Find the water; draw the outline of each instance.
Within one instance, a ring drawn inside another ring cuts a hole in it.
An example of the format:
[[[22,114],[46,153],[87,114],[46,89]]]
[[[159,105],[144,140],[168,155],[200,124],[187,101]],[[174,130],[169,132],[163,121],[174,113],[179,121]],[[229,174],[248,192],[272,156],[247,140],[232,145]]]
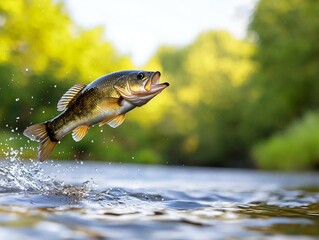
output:
[[[85,162],[83,163],[50,161],[40,164],[27,161],[21,162],[12,157],[10,161],[0,161],[0,239],[160,239],[304,239],[319,239],[319,175],[314,173],[290,174],[277,172],[272,173],[243,170],[231,170],[200,168],[132,165]]]

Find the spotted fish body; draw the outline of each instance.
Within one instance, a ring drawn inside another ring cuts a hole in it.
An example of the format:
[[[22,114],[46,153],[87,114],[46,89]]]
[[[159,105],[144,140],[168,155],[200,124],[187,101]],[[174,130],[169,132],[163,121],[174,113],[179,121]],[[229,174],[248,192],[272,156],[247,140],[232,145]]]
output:
[[[75,85],[64,94],[58,103],[57,108],[61,113],[54,118],[44,123],[36,124],[29,127],[24,131],[24,135],[33,140],[40,142],[38,153],[39,160],[43,161],[49,157],[55,146],[66,134],[72,132],[72,136],[75,141],[80,141],[86,134],[91,126],[99,123],[99,127],[107,124],[114,128],[122,124],[125,118],[125,114],[136,107],[139,107],[145,104],[167,87],[169,83],[159,83],[160,72],[140,71],[131,70],[117,72],[106,75],[99,78],[88,85],[80,84]]]

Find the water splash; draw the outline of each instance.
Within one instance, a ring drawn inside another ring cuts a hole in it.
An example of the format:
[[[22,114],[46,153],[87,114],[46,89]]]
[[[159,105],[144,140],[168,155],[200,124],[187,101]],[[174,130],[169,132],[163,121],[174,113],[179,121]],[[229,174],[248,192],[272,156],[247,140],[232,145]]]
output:
[[[94,184],[90,181],[83,182],[82,185],[78,186],[67,185],[62,181],[60,181],[51,176],[45,174],[44,170],[41,163],[37,161],[30,160],[29,162],[25,162],[18,157],[21,151],[10,148],[10,151],[5,153],[6,156],[6,160],[2,161],[0,165],[0,192],[18,192],[22,191],[29,192],[34,192],[39,193],[43,195],[49,195],[53,194],[58,195],[62,195],[75,197],[82,198],[88,195],[89,192],[94,188]],[[60,171],[60,165],[58,164],[51,163],[51,166],[57,168],[57,171]]]

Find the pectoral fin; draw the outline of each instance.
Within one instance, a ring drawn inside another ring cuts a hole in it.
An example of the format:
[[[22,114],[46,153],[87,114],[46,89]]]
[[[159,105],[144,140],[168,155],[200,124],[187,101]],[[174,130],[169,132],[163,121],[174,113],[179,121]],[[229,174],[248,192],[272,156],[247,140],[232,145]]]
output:
[[[114,118],[115,116],[116,118],[116,115],[112,115],[108,117],[99,123],[99,127],[103,126],[104,125]]]
[[[112,112],[114,113],[110,116],[106,118],[102,121],[99,124],[100,127],[107,123],[110,126],[114,128],[119,127],[117,126],[121,125],[125,118],[125,114],[117,115],[116,115],[115,111],[121,107],[123,98],[114,98],[110,97],[101,102],[100,102],[98,106],[101,112],[102,111],[112,113]]]
[[[89,128],[90,127],[86,125],[82,125],[80,126],[79,126],[72,131],[72,136],[74,140],[75,141],[77,142],[82,140],[85,135],[87,134]]]
[[[122,115],[119,115],[113,118],[106,123],[113,128],[115,128],[122,124],[125,119],[125,114],[120,114]]]
[[[107,124],[113,128],[115,128],[122,124],[125,119],[125,114],[120,114],[122,115],[111,116],[100,122],[99,125],[100,127],[104,125],[105,124]]]

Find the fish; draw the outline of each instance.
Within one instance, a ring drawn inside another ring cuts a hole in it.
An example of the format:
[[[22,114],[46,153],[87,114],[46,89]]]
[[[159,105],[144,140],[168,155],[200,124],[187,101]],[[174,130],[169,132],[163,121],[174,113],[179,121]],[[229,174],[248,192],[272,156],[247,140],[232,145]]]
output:
[[[31,125],[24,130],[23,134],[31,140],[39,142],[38,153],[38,158],[41,162],[49,158],[56,144],[66,135],[72,132],[72,137],[76,142],[81,141],[92,125],[99,124],[100,127],[106,124],[113,128],[120,126],[125,119],[127,113],[137,107],[143,106],[169,86],[168,82],[160,83],[161,72],[157,71],[126,70],[111,73],[103,76],[95,80],[88,85],[82,84],[77,84],[72,87],[62,96],[57,105],[57,110],[62,112],[52,119],[42,123]]]

